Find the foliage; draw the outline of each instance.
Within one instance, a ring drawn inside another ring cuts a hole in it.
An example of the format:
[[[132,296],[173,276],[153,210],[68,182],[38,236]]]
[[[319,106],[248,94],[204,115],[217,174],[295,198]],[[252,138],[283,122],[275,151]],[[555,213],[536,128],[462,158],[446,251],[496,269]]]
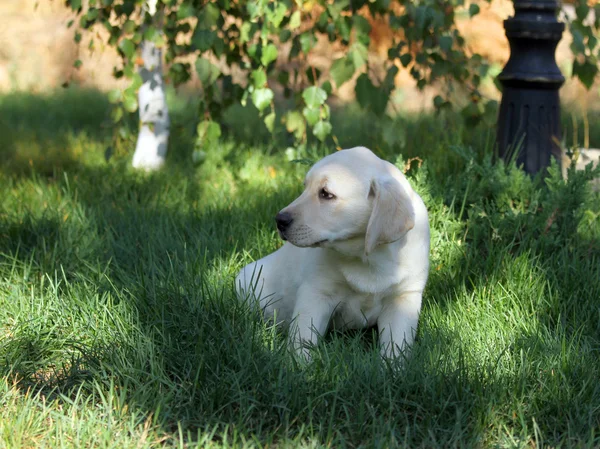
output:
[[[569,27],[573,40],[570,47],[575,57],[573,63],[572,74],[582,82],[587,89],[591,87],[599,71],[600,45],[598,45],[600,36],[600,5],[589,6],[587,1],[583,0],[579,0],[575,2],[575,9],[576,17],[569,23]]]
[[[479,55],[469,53],[455,23],[456,10],[464,6],[464,0],[414,2],[407,0],[338,0],[334,2],[299,0],[245,2],[185,0],[162,0],[155,4],[156,13],[143,0],[90,0],[88,9],[83,9],[81,0],[67,0],[67,4],[79,14],[79,27],[87,29],[99,24],[109,31],[108,44],[117,48],[123,60],[123,66],[115,69],[114,76],[130,78],[132,84],[123,92],[114,91],[109,98],[129,111],[137,109],[135,94],[141,82],[136,70],[140,62],[136,49],[144,38],[163,48],[169,69],[168,78],[176,85],[190,80],[192,69],[188,56],[196,57],[194,66],[203,87],[200,117],[215,123],[220,123],[222,111],[234,102],[253,103],[271,133],[278,117],[297,140],[306,140],[308,130],[322,142],[331,133],[330,110],[326,102],[334,87],[338,88],[358,73],[356,95],[361,106],[381,116],[385,115],[398,66],[408,67],[419,88],[444,80],[452,80],[468,87],[471,93],[466,111],[470,116],[484,112],[478,88],[489,67]],[[387,59],[381,63],[373,59],[369,52],[371,26],[366,17],[384,17],[394,31],[394,38]],[[307,58],[319,38],[326,38],[345,54],[333,62],[329,80],[307,62]],[[295,106],[279,118],[274,106],[273,83],[280,83]],[[451,107],[448,100],[438,95],[434,102],[438,109]],[[242,81],[236,84],[233,74],[237,70],[243,74]],[[123,116],[119,105],[113,115],[115,122]],[[478,9],[472,4],[468,11],[473,16]],[[377,74],[382,71],[385,75],[380,80]],[[82,39],[77,30],[75,39]]]
[[[467,101],[462,105],[464,118],[473,125],[487,115],[494,116],[495,107],[483,100],[479,87],[490,69],[482,57],[469,51],[456,26],[456,13],[462,10],[473,16],[479,13],[479,7],[473,2],[466,7],[464,0],[336,0],[332,2],[317,0],[231,2],[227,0],[208,2],[197,0],[90,0],[85,10],[81,0],[67,0],[67,4],[79,15],[79,28],[89,29],[99,24],[109,32],[108,44],[118,49],[123,61],[122,67],[116,68],[113,75],[130,79],[131,85],[122,92],[112,91],[109,98],[117,105],[112,114],[113,121],[120,122],[124,111],[134,112],[137,108],[136,92],[142,82],[136,68],[141,64],[137,50],[142,39],[151,40],[164,51],[169,70],[168,78],[175,86],[188,81],[194,68],[203,87],[199,116],[217,126],[221,123],[222,111],[235,102],[252,103],[269,131],[273,133],[278,120],[285,124],[285,129],[298,141],[306,141],[308,130],[322,142],[331,134],[330,110],[326,101],[333,91],[358,74],[355,91],[359,105],[381,117],[385,115],[399,65],[408,68],[419,89],[443,81],[447,86],[458,85],[468,90]],[[590,8],[585,0],[576,0],[576,19],[569,24],[574,40],[570,47],[574,53],[573,74],[589,88],[598,72],[599,6],[595,6],[595,22],[586,21]],[[371,25],[367,17],[383,17],[395,33],[386,61],[380,62],[369,53]],[[344,55],[333,61],[328,79],[307,63],[307,58],[319,38],[328,38]],[[274,108],[274,84],[280,84],[294,106],[282,115]],[[438,110],[452,107],[449,96],[437,95],[433,104]],[[199,135],[196,154],[208,143]],[[241,80],[233,80],[236,72],[242,73]],[[76,31],[75,40],[81,41],[81,33]]]
[[[112,115],[114,122],[120,122],[124,111],[134,112],[137,108],[136,92],[142,82],[136,68],[141,64],[137,50],[142,39],[150,40],[164,50],[169,79],[175,86],[188,81],[195,70],[202,85],[202,98],[198,116],[216,126],[221,124],[223,111],[233,103],[253,104],[268,130],[273,134],[278,121],[283,122],[287,131],[298,141],[306,141],[309,132],[322,142],[331,134],[330,110],[326,101],[333,91],[356,76],[356,98],[361,106],[382,118],[386,113],[396,74],[400,65],[408,69],[420,88],[442,82],[448,87],[446,94],[434,97],[434,106],[439,110],[453,107],[449,99],[452,86],[460,86],[468,92],[462,105],[463,116],[469,124],[476,124],[485,116],[495,116],[495,106],[485,101],[479,89],[482,82],[489,74],[489,66],[481,56],[470,51],[456,26],[457,13],[465,10],[471,17],[479,13],[479,5],[461,0],[334,0],[300,0],[236,2],[221,0],[208,2],[197,0],[90,0],[88,8],[84,10],[82,0],[67,0],[67,4],[79,15],[79,28],[89,29],[97,25],[105,27],[109,34],[108,44],[118,49],[123,61],[122,67],[116,68],[113,75],[130,79],[131,85],[122,92],[111,92],[110,98],[117,105]],[[586,21],[590,9],[585,0],[576,0],[576,19],[569,24],[574,38],[571,48],[574,54],[573,72],[589,89],[598,71],[599,6],[593,24]],[[369,52],[371,26],[368,17],[385,19],[394,33],[387,60],[380,61]],[[328,78],[309,65],[307,59],[319,38],[328,40],[344,55],[334,60]],[[283,113],[275,108],[274,84],[279,84],[294,106]],[[196,145],[196,156],[208,143],[201,134],[206,125],[201,124]],[[76,30],[75,39],[80,41],[81,33]]]

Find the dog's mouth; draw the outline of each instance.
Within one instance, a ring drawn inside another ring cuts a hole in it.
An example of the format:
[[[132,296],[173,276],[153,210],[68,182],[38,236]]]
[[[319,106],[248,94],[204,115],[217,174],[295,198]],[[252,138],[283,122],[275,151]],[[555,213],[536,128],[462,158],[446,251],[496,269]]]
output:
[[[316,248],[320,247],[324,244],[330,240],[325,239],[316,242],[308,243],[300,242],[296,242],[290,241],[291,244],[297,247],[302,248]]]
[[[329,241],[329,239],[323,239],[315,242],[309,243],[290,241],[287,235],[283,232],[279,230],[278,229],[278,233],[280,237],[283,241],[288,241],[295,246],[300,247],[309,247],[314,248],[319,247],[323,244]]]

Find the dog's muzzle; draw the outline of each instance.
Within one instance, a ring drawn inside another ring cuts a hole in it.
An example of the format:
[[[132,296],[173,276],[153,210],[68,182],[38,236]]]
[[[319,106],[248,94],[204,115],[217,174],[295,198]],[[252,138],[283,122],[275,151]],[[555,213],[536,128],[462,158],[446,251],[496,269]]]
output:
[[[293,218],[291,214],[286,212],[279,212],[275,218],[277,228],[283,240],[287,240],[286,235],[285,237],[285,232],[290,226],[293,221]]]

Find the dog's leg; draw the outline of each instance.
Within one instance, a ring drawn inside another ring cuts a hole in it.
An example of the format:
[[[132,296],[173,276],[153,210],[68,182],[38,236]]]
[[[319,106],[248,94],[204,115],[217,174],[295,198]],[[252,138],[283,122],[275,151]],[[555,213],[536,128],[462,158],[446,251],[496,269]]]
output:
[[[422,299],[422,292],[405,292],[399,295],[387,297],[384,301],[384,307],[378,319],[379,337],[379,343],[381,355],[385,358],[392,358],[399,355],[409,347],[412,343],[416,334]]]
[[[296,302],[293,313],[293,319],[289,331],[289,341],[291,346],[295,353],[308,360],[310,359],[309,348],[308,346],[316,344],[319,336],[324,334],[327,329],[334,307],[333,301],[305,284],[298,289]]]

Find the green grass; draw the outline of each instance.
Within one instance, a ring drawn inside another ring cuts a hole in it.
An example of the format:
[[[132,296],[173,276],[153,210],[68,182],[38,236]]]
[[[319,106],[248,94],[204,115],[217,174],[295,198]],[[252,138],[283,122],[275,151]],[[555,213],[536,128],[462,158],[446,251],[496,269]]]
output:
[[[547,182],[526,177],[514,167],[489,162],[493,133],[484,127],[471,132],[460,127],[454,118],[406,117],[396,122],[407,138],[401,153],[405,160],[416,155],[426,162],[420,169],[415,162],[409,176],[429,206],[432,231],[431,273],[413,355],[400,367],[380,362],[373,331],[330,334],[316,347],[312,363],[300,367],[284,349],[285,339],[233,298],[233,277],[243,265],[279,247],[272,216],[299,193],[306,166],[286,161],[285,140],[265,145],[252,122],[231,113],[226,142],[207,151],[207,161],[198,167],[190,163],[194,116],[184,102],[175,105],[170,161],[160,174],[140,174],[128,168],[132,138],[112,144],[108,127],[98,127],[109,107],[103,95],[87,91],[68,91],[45,96],[11,94],[0,98],[0,376],[0,447],[146,448],[151,447],[596,447],[600,446],[600,197],[587,189],[588,174],[573,174],[565,184],[554,167]],[[338,136],[343,145],[367,144],[394,163],[397,151],[382,144],[374,121],[351,110],[337,114]],[[330,149],[310,147],[307,158],[325,155]],[[115,154],[107,163],[104,150],[113,145]]]

